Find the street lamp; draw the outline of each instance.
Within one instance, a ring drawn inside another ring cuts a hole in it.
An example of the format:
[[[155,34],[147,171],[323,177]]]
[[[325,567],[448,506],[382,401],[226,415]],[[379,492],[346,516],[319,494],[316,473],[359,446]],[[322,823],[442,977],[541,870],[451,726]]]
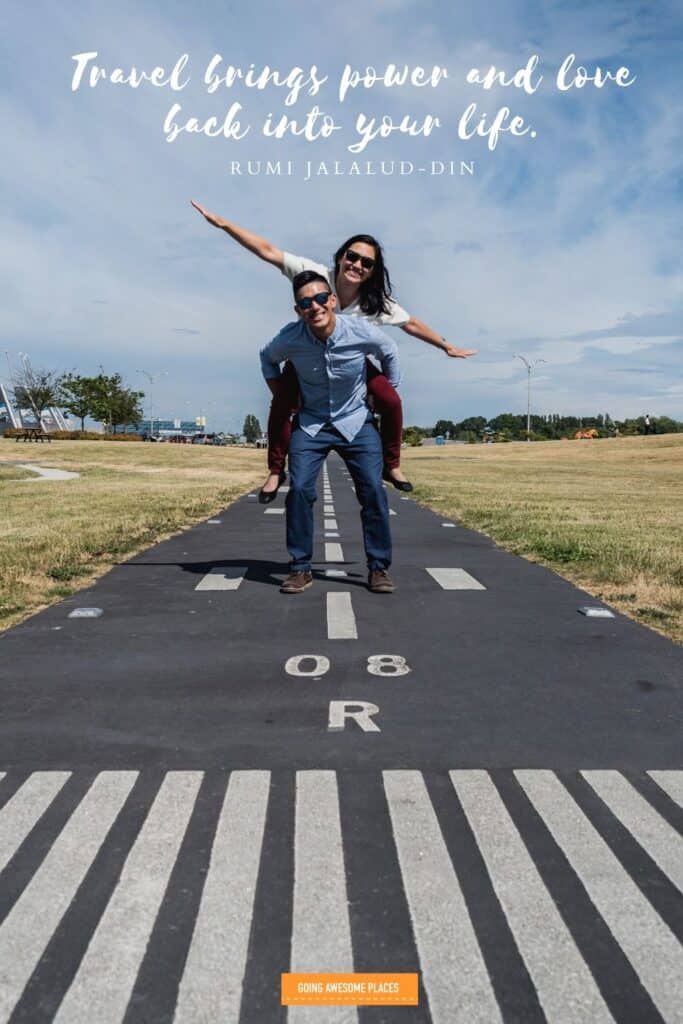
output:
[[[153,430],[154,417],[153,394],[153,386],[156,380],[163,376],[168,375],[168,372],[164,370],[153,374],[143,369],[138,369],[136,372],[143,374],[148,379],[150,386],[150,439],[154,437]]]
[[[519,358],[524,364],[527,370],[528,379],[527,396],[527,426],[526,430],[527,434],[527,442],[530,442],[530,413],[531,403],[530,399],[531,389],[531,374],[533,369],[540,363],[546,363],[546,360],[539,358],[532,363],[531,363],[522,355],[516,354],[514,358]]]

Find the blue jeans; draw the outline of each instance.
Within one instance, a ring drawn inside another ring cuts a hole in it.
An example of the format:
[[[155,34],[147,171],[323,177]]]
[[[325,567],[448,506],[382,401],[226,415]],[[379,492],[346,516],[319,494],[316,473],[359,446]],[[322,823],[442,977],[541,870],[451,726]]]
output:
[[[340,432],[330,425],[325,425],[314,438],[298,427],[293,431],[289,449],[290,487],[286,498],[287,546],[291,559],[291,571],[310,571],[313,548],[314,525],[313,508],[316,498],[316,482],[322,463],[331,450],[337,451],[344,460],[354,481],[360,506],[364,546],[369,569],[388,568],[391,562],[392,550],[387,497],[382,483],[383,455],[380,437],[374,425],[367,421],[352,441],[346,440]]]

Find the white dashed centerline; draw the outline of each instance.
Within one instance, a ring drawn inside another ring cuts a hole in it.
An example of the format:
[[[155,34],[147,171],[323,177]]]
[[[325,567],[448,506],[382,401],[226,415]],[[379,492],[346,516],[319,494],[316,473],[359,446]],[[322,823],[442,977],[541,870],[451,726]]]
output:
[[[327,594],[327,617],[328,639],[357,639],[358,635],[355,616],[353,611],[350,592],[332,592]]]

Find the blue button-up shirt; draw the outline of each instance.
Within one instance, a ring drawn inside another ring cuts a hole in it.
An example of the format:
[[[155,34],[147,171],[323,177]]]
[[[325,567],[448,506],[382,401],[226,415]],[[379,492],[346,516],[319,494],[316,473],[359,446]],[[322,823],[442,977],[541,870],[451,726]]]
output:
[[[326,341],[319,341],[301,319],[289,324],[260,352],[262,371],[266,380],[280,377],[280,363],[288,359],[293,364],[298,376],[303,403],[299,416],[300,427],[311,436],[315,436],[326,423],[332,424],[349,442],[357,435],[368,416],[365,359],[370,355],[379,360],[384,374],[395,388],[400,382],[397,346],[391,339],[366,319],[337,315],[335,329]]]

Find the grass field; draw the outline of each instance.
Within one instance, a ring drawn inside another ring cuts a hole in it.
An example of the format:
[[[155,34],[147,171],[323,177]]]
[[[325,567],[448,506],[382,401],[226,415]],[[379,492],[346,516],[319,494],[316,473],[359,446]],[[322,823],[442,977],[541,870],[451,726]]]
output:
[[[500,545],[550,567],[603,600],[682,643],[683,637],[683,434],[602,441],[432,447],[404,450],[404,466],[416,486],[416,498],[443,514],[490,535]],[[81,480],[37,483],[8,479],[6,464],[18,458],[14,442],[0,440],[0,630],[70,593],[127,556],[219,510],[242,493],[260,483],[265,474],[265,455],[252,449],[94,442],[54,442],[50,447],[22,445],[21,461],[81,472]]]
[[[621,611],[683,643],[683,434],[610,440],[447,446],[406,450],[402,465],[416,486],[417,500],[469,527],[483,531],[503,547],[548,566]]]
[[[22,445],[18,456],[16,442],[0,439],[0,565],[0,630],[44,606],[68,595],[131,554],[215,513],[265,477],[265,456],[252,449],[104,442],[55,442],[50,445]],[[16,470],[6,464],[19,458],[23,462],[81,472],[78,480],[27,483],[10,477]]]

